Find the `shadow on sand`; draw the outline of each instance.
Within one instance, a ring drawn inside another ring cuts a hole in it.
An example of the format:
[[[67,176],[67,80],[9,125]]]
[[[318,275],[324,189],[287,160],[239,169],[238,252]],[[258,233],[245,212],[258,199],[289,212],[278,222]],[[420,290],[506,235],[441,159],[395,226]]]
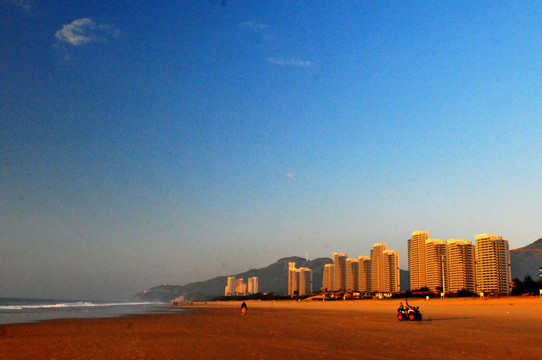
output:
[[[459,320],[474,319],[474,317],[449,317],[447,318],[425,318],[421,321],[423,322],[440,321],[446,321]]]

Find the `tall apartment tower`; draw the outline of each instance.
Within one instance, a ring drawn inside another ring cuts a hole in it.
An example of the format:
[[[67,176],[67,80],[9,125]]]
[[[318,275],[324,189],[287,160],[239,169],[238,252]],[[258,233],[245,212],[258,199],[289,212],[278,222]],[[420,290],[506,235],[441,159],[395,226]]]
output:
[[[359,268],[359,283],[358,290],[364,292],[371,292],[371,284],[372,280],[371,273],[371,258],[368,256],[359,256],[358,260]]]
[[[299,277],[299,282],[298,293],[301,297],[302,296],[312,295],[312,271],[310,268],[306,267],[302,267],[298,269]]]
[[[383,252],[384,260],[384,276],[383,281],[384,291],[394,293],[400,292],[400,278],[399,257],[399,253],[395,251],[391,250],[386,250]]]
[[[227,278],[227,284],[225,287],[225,296],[231,296],[235,295],[235,277],[233,276]]]
[[[371,284],[371,291],[376,292],[385,292],[384,281],[384,252],[386,249],[386,244],[376,243],[371,251],[371,275],[372,279]]]
[[[460,290],[466,290],[474,293],[476,290],[475,259],[475,251],[472,242],[461,239],[450,239],[447,243],[448,267],[448,284],[447,291],[454,293],[458,292]]]
[[[294,262],[289,262],[288,279],[288,295],[292,296],[297,294],[299,281],[299,274],[296,270],[296,263]]]
[[[447,265],[447,242],[439,239],[427,239],[425,243],[426,267],[426,275],[427,287],[432,291],[444,292],[449,291],[447,281],[448,272]]]
[[[496,292],[507,295],[510,293],[511,277],[510,259],[509,242],[494,234],[486,234],[480,234],[475,236],[476,243],[475,247],[476,259],[476,268],[477,292]]]
[[[334,273],[334,277],[333,290],[336,291],[342,290],[346,290],[346,263],[347,255],[343,253],[333,253]]]
[[[312,271],[310,268],[304,267],[297,269],[295,262],[289,262],[288,283],[288,295],[292,296],[297,295],[299,296],[310,295],[312,294]]]
[[[323,287],[326,291],[330,291],[333,289],[334,271],[334,265],[332,264],[326,264],[324,265],[323,276]]]
[[[258,292],[258,277],[252,277],[248,278],[248,294],[257,294]]]
[[[347,258],[346,265],[346,289],[349,290],[359,290],[359,260],[357,259],[351,258]]]
[[[410,278],[410,290],[417,290],[427,286],[426,273],[426,264],[425,243],[429,236],[428,231],[416,231],[412,233],[412,238],[408,242],[408,259]]]
[[[241,278],[235,280],[235,295],[242,295],[242,296],[246,295],[247,291],[247,283],[245,283],[243,278]]]

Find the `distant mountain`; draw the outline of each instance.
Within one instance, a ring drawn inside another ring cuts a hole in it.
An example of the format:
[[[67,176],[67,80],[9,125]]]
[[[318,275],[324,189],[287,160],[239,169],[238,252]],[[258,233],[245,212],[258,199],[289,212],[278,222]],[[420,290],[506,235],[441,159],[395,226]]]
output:
[[[288,262],[295,262],[297,267],[308,267],[312,269],[313,273],[313,289],[317,290],[322,287],[323,269],[325,264],[332,263],[332,260],[328,258],[320,258],[308,262],[303,258],[295,256],[293,257],[283,258],[272,264],[264,268],[250,270],[239,274],[231,275],[236,277],[245,279],[255,276],[259,278],[259,293],[273,292],[277,295],[286,295],[288,291]],[[180,296],[184,296],[187,299],[209,300],[215,297],[224,295],[224,292],[227,280],[227,276],[221,276],[205,281],[192,283],[182,286],[164,284],[141,292],[135,295],[131,300],[138,301],[161,301],[168,302]]]
[[[526,275],[530,275],[533,280],[537,281],[540,276],[540,267],[542,267],[542,237],[531,244],[521,248],[510,250],[511,262],[511,267],[512,279],[516,278],[523,280]]]
[[[297,267],[310,267],[313,272],[313,289],[317,292],[322,286],[324,264],[332,263],[331,258],[320,258],[308,262],[303,258],[295,256],[281,259],[265,268],[254,269],[231,276],[246,279],[255,276],[259,277],[259,292],[272,292],[278,295],[286,295],[288,291],[288,262],[295,262]],[[196,282],[182,286],[165,284],[137,293],[132,299],[136,301],[161,301],[168,302],[182,295],[187,299],[208,300],[224,294],[224,290],[227,280],[227,276],[221,276],[206,281]],[[542,265],[542,238],[522,248],[510,250],[512,278],[522,279],[529,274],[535,281],[539,279],[540,269]],[[405,270],[400,270],[401,291],[409,290],[409,272]]]
[[[516,249],[512,251],[518,250],[525,249],[531,250],[542,251],[542,237],[531,244],[528,245],[522,248]]]

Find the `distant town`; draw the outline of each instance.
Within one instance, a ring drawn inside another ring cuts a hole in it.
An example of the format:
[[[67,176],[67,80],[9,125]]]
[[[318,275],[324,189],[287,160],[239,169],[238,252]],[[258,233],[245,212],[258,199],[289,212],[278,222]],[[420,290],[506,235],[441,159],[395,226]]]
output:
[[[430,238],[428,231],[414,231],[408,242],[408,266],[410,281],[410,292],[419,295],[444,296],[448,294],[466,294],[483,296],[489,294],[509,295],[512,286],[510,259],[509,242],[494,234],[483,233],[475,236],[475,243],[461,239],[442,240]],[[321,298],[342,298],[391,297],[400,293],[399,252],[388,249],[386,243],[375,243],[368,257],[364,255],[351,259],[346,253],[333,252],[333,264],[326,264],[323,270],[322,289],[313,289],[313,271],[308,267],[297,268],[295,262],[290,262],[288,270],[288,296],[293,297],[307,297],[315,295]],[[248,278],[248,283],[234,277],[228,277],[224,296],[240,296],[258,293],[258,277]]]

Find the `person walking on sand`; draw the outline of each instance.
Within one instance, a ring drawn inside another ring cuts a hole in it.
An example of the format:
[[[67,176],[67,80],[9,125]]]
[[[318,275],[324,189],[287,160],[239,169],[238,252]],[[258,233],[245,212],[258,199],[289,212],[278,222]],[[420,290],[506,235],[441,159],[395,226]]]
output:
[[[241,307],[242,315],[244,316],[247,310],[247,306],[244,300],[241,305]]]

